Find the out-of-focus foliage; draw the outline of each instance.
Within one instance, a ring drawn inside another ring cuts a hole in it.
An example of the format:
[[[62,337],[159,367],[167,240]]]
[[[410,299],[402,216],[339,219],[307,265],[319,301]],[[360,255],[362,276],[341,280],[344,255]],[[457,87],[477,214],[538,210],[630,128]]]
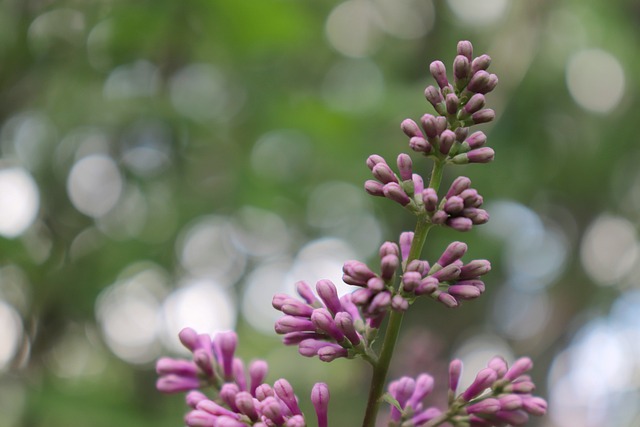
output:
[[[394,375],[430,371],[438,378],[452,355],[463,358],[470,372],[496,352],[511,355],[530,354],[538,364],[534,374],[550,401],[550,414],[540,426],[639,426],[640,354],[640,293],[637,225],[640,214],[638,111],[640,8],[636,1],[511,2],[507,0],[359,0],[335,1],[111,0],[83,1],[5,0],[0,9],[0,426],[181,426],[183,401],[154,392],[153,361],[161,354],[178,352],[174,334],[188,324],[204,332],[237,327],[243,356],[267,358],[272,367],[271,380],[287,375],[304,401],[312,383],[322,379],[332,386],[332,425],[358,425],[369,373],[359,362],[338,361],[328,365],[298,357],[293,349],[280,347],[270,327],[278,313],[270,309],[271,294],[289,290],[296,280],[339,279],[342,261],[351,258],[370,260],[380,242],[395,239],[399,230],[411,227],[411,217],[386,201],[367,198],[361,185],[369,175],[363,161],[371,152],[390,157],[407,145],[398,123],[432,111],[422,96],[431,59],[452,61],[457,39],[471,39],[478,53],[489,53],[501,83],[488,99],[499,120],[484,129],[498,155],[492,166],[464,168],[486,200],[493,221],[464,236],[473,258],[489,258],[494,264],[485,299],[452,311],[424,302],[411,311],[395,362]],[[435,257],[459,234],[439,229],[430,236],[425,255]],[[426,171],[430,164],[414,156],[416,168]]]

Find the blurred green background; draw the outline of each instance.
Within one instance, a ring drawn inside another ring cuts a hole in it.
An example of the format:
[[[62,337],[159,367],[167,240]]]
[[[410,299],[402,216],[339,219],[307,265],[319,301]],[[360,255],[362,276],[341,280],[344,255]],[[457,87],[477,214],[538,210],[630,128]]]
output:
[[[367,197],[361,185],[370,176],[363,160],[373,152],[391,159],[409,147],[398,123],[432,111],[421,92],[431,81],[427,65],[437,58],[451,65],[458,39],[472,40],[476,55],[490,53],[501,84],[488,98],[499,119],[482,127],[496,153],[495,163],[448,169],[445,186],[460,172],[469,176],[484,198],[493,221],[464,235],[442,229],[431,233],[424,256],[437,257],[451,240],[464,239],[470,246],[468,258],[489,258],[494,265],[484,297],[449,311],[429,301],[417,303],[407,317],[392,369],[394,376],[430,371],[442,386],[449,357],[462,357],[469,375],[497,352],[512,360],[526,353],[534,358],[538,393],[550,400],[549,416],[530,424],[547,427],[640,427],[640,274],[637,225],[640,214],[640,153],[638,89],[640,66],[640,5],[637,1],[379,0],[316,1],[272,0],[103,0],[87,1],[4,0],[0,12],[0,426],[180,426],[185,407],[181,396],[162,396],[154,390],[153,361],[163,354],[181,354],[174,335],[187,324],[204,333],[233,328],[239,330],[241,356],[266,358],[271,365],[270,381],[286,375],[304,401],[313,383],[322,380],[332,386],[331,426],[359,425],[370,373],[364,363],[340,360],[329,365],[296,356],[296,348],[283,348],[271,328],[277,314],[269,304],[274,292],[290,292],[296,280],[339,279],[343,260],[368,260],[376,267],[377,245],[413,227],[411,216],[386,200]],[[427,175],[431,164],[413,155],[415,168]]]

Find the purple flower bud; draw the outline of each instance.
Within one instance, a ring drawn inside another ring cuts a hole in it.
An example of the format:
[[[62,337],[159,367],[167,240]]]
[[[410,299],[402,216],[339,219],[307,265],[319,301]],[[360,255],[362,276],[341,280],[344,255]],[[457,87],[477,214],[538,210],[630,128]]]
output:
[[[362,289],[358,289],[351,294],[351,298],[353,303],[361,306],[367,304],[373,295],[374,293],[370,289],[364,288],[360,288]]]
[[[469,151],[466,155],[469,163],[487,163],[493,161],[495,154],[494,150],[488,147],[483,147]]]
[[[469,82],[467,88],[470,92],[484,94],[491,92],[496,86],[498,82],[498,77],[494,74],[490,74],[483,70],[479,70],[474,73]]]
[[[238,408],[239,412],[247,416],[253,421],[257,421],[259,418],[257,400],[255,400],[251,394],[247,392],[240,392],[236,394],[235,401],[235,406]]]
[[[487,398],[477,403],[469,405],[465,409],[468,414],[493,414],[499,411],[501,408],[500,402],[494,398]]]
[[[432,188],[427,188],[422,191],[422,198],[426,211],[430,212],[434,212],[436,210],[438,199],[436,191]]]
[[[318,354],[318,351],[325,346],[330,345],[336,345],[338,344],[327,343],[329,342],[317,339],[307,339],[300,342],[298,348],[299,353],[303,356],[308,357],[312,357]]]
[[[270,385],[266,384],[262,384],[256,388],[255,396],[257,400],[262,401],[266,399],[268,397],[275,397],[275,393]]]
[[[444,101],[443,97],[439,89],[431,85],[426,88],[424,93],[425,97],[430,104],[438,111],[438,105]]]
[[[485,98],[483,94],[475,93],[464,106],[463,110],[467,115],[471,115],[482,109],[485,105]]]
[[[311,320],[318,330],[327,334],[337,342],[341,342],[344,338],[344,334],[339,330],[329,311],[323,308],[315,309],[311,317]]]
[[[449,390],[453,393],[455,393],[458,387],[459,381],[461,377],[463,364],[461,360],[455,359],[450,362],[449,367]]]
[[[338,328],[347,338],[354,346],[357,346],[361,341],[360,335],[356,331],[353,318],[349,313],[345,312],[340,312],[336,314],[336,315],[334,320]]]
[[[402,278],[402,289],[407,292],[413,292],[420,284],[422,280],[422,275],[418,272],[407,271]]]
[[[457,54],[463,56],[469,60],[467,61],[471,61],[473,56],[473,47],[471,42],[466,40],[463,40],[458,42],[457,47]]]
[[[468,83],[471,72],[471,68],[470,61],[466,56],[458,55],[454,60],[453,66],[454,70],[454,79],[455,85],[457,90],[462,90],[466,85]]]
[[[293,415],[298,415],[302,414],[302,413],[298,405],[298,402],[291,385],[286,379],[281,378],[274,383],[274,390],[276,394],[289,409]]]
[[[471,118],[474,124],[478,124],[487,123],[494,120],[495,118],[495,114],[494,110],[490,109],[482,109],[472,114]]]
[[[489,55],[484,54],[474,59],[471,63],[471,71],[474,75],[475,74],[481,70],[487,70],[490,65],[491,61],[491,59]]]
[[[487,138],[485,134],[481,131],[477,131],[472,134],[464,141],[464,145],[470,149],[474,149],[482,147],[486,142]]]
[[[343,272],[355,280],[359,282],[358,286],[365,286],[367,281],[371,278],[376,276],[374,272],[370,270],[368,266],[360,261],[354,260],[348,260],[343,265]]]
[[[440,210],[433,214],[431,218],[431,222],[434,224],[441,225],[445,223],[449,217],[449,215],[445,212],[446,211]]]
[[[456,137],[454,132],[450,130],[444,130],[440,136],[439,151],[443,154],[448,154],[452,147]]]
[[[460,127],[455,130],[456,137],[456,141],[462,142],[463,141],[467,138],[469,132],[469,128],[467,127]]]
[[[404,181],[412,179],[412,161],[409,155],[405,153],[401,153],[397,158],[397,163],[401,178]]]
[[[204,372],[206,376],[210,377],[214,376],[212,357],[211,353],[202,348],[199,348],[194,351],[193,356],[193,360],[198,367]]]
[[[244,365],[244,363],[241,358],[235,357],[232,362],[232,374],[231,379],[235,381],[242,391],[246,391],[247,389],[246,379]]]
[[[263,383],[268,371],[268,365],[266,361],[262,360],[254,360],[249,366],[249,370],[250,386],[249,390],[251,395],[255,395],[255,391],[258,386]]]
[[[399,184],[394,182],[391,182],[384,185],[383,190],[384,196],[404,206],[408,205],[411,201],[411,200]]]
[[[446,96],[445,100],[445,104],[447,112],[447,113],[452,115],[456,114],[458,109],[459,101],[458,97],[453,93],[451,93]]]
[[[384,311],[390,306],[391,302],[391,292],[381,292],[374,296],[369,305],[368,310],[367,308],[368,313],[372,314],[376,314]]]
[[[231,383],[225,383],[220,390],[219,395],[223,402],[229,406],[233,411],[237,412],[238,410],[235,403],[236,395],[241,391],[237,384]],[[204,408],[199,407],[200,410]]]
[[[378,164],[386,164],[386,162],[383,157],[373,154],[375,155],[370,155],[367,159],[366,163],[369,169],[371,170]]]
[[[426,374],[421,374],[416,378],[414,392],[408,400],[405,407],[410,407],[416,410],[420,408],[421,402],[428,394],[430,394],[434,387],[434,380],[430,375]]]
[[[424,189],[424,182],[421,176],[417,174],[413,174],[412,177],[413,184],[414,188],[414,194],[421,194]]]
[[[383,186],[383,184],[377,181],[373,180],[367,180],[365,183],[364,187],[366,192],[371,195],[374,196],[384,197]]]
[[[205,394],[199,391],[195,390],[188,392],[185,398],[186,402],[188,406],[194,409],[195,409],[198,403],[203,400],[207,400],[208,398]]]
[[[454,180],[446,194],[445,198],[449,199],[450,197],[459,195],[460,194],[471,186],[471,180],[467,177],[463,176],[459,176]]]
[[[409,138],[414,137],[424,137],[424,136],[416,122],[410,119],[405,119],[401,124],[401,129]]]
[[[486,389],[492,385],[497,379],[497,375],[494,370],[489,368],[485,368],[480,371],[473,382],[462,395],[462,397],[465,401],[469,401],[480,394]]]
[[[429,264],[427,261],[421,260],[412,260],[406,267],[405,271],[410,272],[417,272],[423,275],[430,270]]]
[[[156,387],[160,392],[167,393],[174,393],[187,391],[199,388],[200,382],[198,378],[194,377],[188,377],[171,374],[169,375],[161,376],[156,383]]]
[[[451,215],[455,215],[461,212],[464,208],[464,201],[461,197],[457,196],[453,196],[446,199],[443,208],[444,211]]]
[[[472,221],[474,225],[479,225],[484,224],[488,222],[490,218],[489,213],[482,209],[472,208],[467,208],[462,211],[462,215],[468,218]]]
[[[467,252],[468,246],[463,242],[455,241],[448,245],[448,246],[436,263],[442,267],[445,267],[457,260],[459,260]]]
[[[471,279],[487,274],[491,269],[491,263],[487,260],[473,260],[461,268],[460,279]]]
[[[469,218],[461,217],[454,217],[456,218],[451,218],[446,221],[446,225],[458,231],[464,232],[468,231],[472,228],[473,222]]]
[[[397,255],[393,254],[394,255],[388,255],[384,256],[381,260],[381,276],[386,282],[392,278],[399,266],[399,259]]]
[[[500,411],[495,414],[495,417],[502,421],[506,422],[512,425],[516,426],[525,424],[529,419],[529,417],[527,413],[521,410],[517,410],[515,411]]]
[[[482,294],[479,289],[473,286],[467,285],[453,285],[448,288],[447,292],[459,299],[473,299],[478,297]]]
[[[333,344],[331,345],[327,345],[318,350],[318,356],[321,361],[326,362],[330,362],[338,358],[347,357],[349,352],[345,349],[337,345]]]
[[[438,289],[439,282],[438,279],[428,276],[422,280],[414,292],[417,295],[422,295],[431,294]]]
[[[309,317],[313,311],[312,307],[297,300],[290,299],[286,303],[282,305],[281,310],[284,314],[300,317]]]
[[[276,321],[275,325],[275,329],[276,333],[281,334],[292,332],[303,332],[308,331],[312,332],[315,331],[315,326],[310,320],[298,317],[286,315]]]
[[[237,415],[230,410],[211,400],[206,399],[199,402],[196,406],[198,410],[203,411],[215,416],[220,416],[224,415],[234,417]],[[234,404],[235,407],[235,401]]]
[[[300,281],[295,284],[297,292],[307,303],[313,306],[319,303],[318,299],[317,299],[312,290],[310,285],[303,281]]]
[[[460,193],[459,195],[464,201],[464,207],[468,208],[469,207],[478,207],[482,205],[483,201],[482,197],[478,193],[476,189],[468,188]]]
[[[405,311],[409,308],[409,304],[407,300],[400,295],[394,295],[391,301],[391,308],[396,311],[404,312]]]
[[[456,280],[459,276],[461,272],[461,268],[454,263],[452,263],[442,268],[429,276],[437,279],[441,282],[446,282]]]
[[[545,415],[547,408],[547,402],[543,399],[539,397],[527,396],[522,396],[522,408],[528,413],[532,415],[539,416]]]
[[[413,394],[415,387],[415,380],[405,376],[395,381],[391,382],[388,388],[390,394],[398,403],[400,407],[404,409],[407,401]],[[391,420],[397,423],[401,420],[402,413],[394,406],[391,407]]]
[[[411,418],[411,425],[416,426],[420,426],[425,425],[429,421],[439,416],[443,413],[439,409],[434,407],[431,407],[427,409],[418,413]]]
[[[515,410],[522,408],[523,404],[523,400],[520,396],[513,394],[510,394],[502,396],[498,399],[502,410],[506,411],[510,411]]]
[[[488,363],[488,367],[497,372],[498,378],[502,378],[507,371],[508,367],[506,362],[503,357],[498,356],[494,356]]]
[[[315,332],[292,332],[284,334],[283,343],[285,345],[298,345],[302,341],[306,339],[318,339],[325,338],[326,335]]]
[[[311,395],[311,399],[313,406],[314,406],[318,421],[318,427],[328,427],[328,406],[330,395],[328,386],[324,383],[316,383],[312,389]]]
[[[528,380],[518,381],[506,386],[503,391],[510,392],[520,394],[528,394],[532,393],[535,389],[535,385],[532,381]]]
[[[191,328],[188,327],[181,330],[178,335],[179,339],[184,346],[191,351],[193,351],[199,347],[199,340],[197,332]]]
[[[446,74],[446,68],[444,64],[440,61],[435,61],[430,64],[430,72],[436,81],[439,87],[442,89],[448,86],[449,84]]]
[[[273,397],[267,397],[261,402],[260,407],[262,415],[271,421],[277,426],[281,426],[285,421],[283,416],[282,409],[278,400]]]
[[[342,311],[342,307],[337,292],[336,287],[330,280],[325,279],[319,280],[316,284],[316,290],[319,296],[322,300],[330,312],[335,315],[336,312]]]
[[[424,130],[427,137],[430,138],[434,138],[439,135],[438,126],[436,119],[433,115],[429,114],[424,114],[421,119],[421,124]]]
[[[302,415],[294,415],[286,420],[284,427],[305,427],[306,425],[304,418]],[[256,424],[255,423],[254,427],[262,427]],[[266,425],[263,427],[267,427]]]
[[[399,241],[402,258],[403,262],[407,260],[411,247],[413,241],[414,233],[412,232],[403,232],[400,236]]]
[[[379,163],[374,166],[372,170],[373,176],[381,182],[385,184],[392,182],[397,183],[398,179],[397,178],[389,166],[386,164]]]
[[[383,279],[379,277],[373,277],[367,281],[366,287],[370,290],[374,292],[378,292],[382,291],[385,287],[385,283]]]
[[[156,363],[156,373],[161,376],[163,375],[174,374],[180,376],[187,376],[196,377],[198,373],[198,367],[191,361],[174,359],[165,357],[159,359]]]
[[[217,418],[215,425],[215,427],[246,427],[245,423],[234,418],[230,416],[222,416]]]
[[[185,418],[185,423],[190,427],[214,427],[218,417],[201,410],[195,410],[188,413]]]
[[[426,154],[430,153],[432,151],[432,147],[428,141],[422,137],[412,137],[409,142],[409,145],[412,150]]]
[[[388,255],[394,255],[397,257],[401,256],[400,255],[400,251],[398,246],[396,243],[387,241],[382,244],[379,249],[379,256],[381,259]]]
[[[533,363],[531,359],[527,357],[524,357],[517,360],[506,373],[503,378],[509,381],[513,381],[519,377],[526,372],[532,369]]]
[[[454,308],[458,307],[459,304],[457,300],[451,295],[445,292],[440,292],[436,297],[438,301],[442,303],[446,306],[450,308]]]

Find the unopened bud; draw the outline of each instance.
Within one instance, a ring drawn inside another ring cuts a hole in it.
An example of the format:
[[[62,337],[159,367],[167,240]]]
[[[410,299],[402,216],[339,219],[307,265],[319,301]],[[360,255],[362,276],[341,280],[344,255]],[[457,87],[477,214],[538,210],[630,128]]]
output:
[[[377,181],[373,180],[367,180],[364,185],[365,191],[369,194],[373,196],[380,196],[384,197],[384,194],[383,189],[384,185],[381,183]]]
[[[476,93],[468,101],[463,108],[464,114],[471,115],[482,109],[485,105],[486,102],[484,94]]]
[[[448,114],[453,115],[457,113],[459,104],[459,100],[457,96],[453,93],[446,95],[445,103],[447,111]]]
[[[401,128],[404,133],[409,137],[414,137],[416,136],[423,137],[423,135],[417,123],[410,119],[405,119],[401,124]]]
[[[399,184],[395,182],[390,182],[385,184],[383,188],[384,196],[404,206],[408,205],[411,201],[411,200]]]
[[[430,138],[434,138],[439,135],[438,125],[435,116],[428,114],[424,114],[421,119],[421,123],[427,137]]]
[[[400,153],[397,158],[397,165],[399,170],[400,176],[402,181],[411,180],[412,178],[412,161],[409,155],[405,153]]]
[[[471,230],[473,223],[469,218],[461,217],[453,217],[455,218],[450,218],[446,220],[446,225],[458,231],[464,232]]]
[[[384,158],[378,155],[373,154],[375,155],[370,155],[367,159],[366,163],[369,169],[373,170],[374,166],[378,164],[386,164],[386,162]]]
[[[432,188],[427,188],[422,191],[422,198],[426,211],[430,212],[434,212],[436,210],[438,199],[436,191]]]
[[[450,130],[444,130],[440,136],[439,151],[443,154],[448,154],[454,142],[456,137],[454,132]]]
[[[446,74],[446,68],[444,64],[440,61],[435,61],[430,64],[430,72],[436,81],[439,87],[442,89],[448,86],[449,84]]]
[[[487,123],[493,121],[495,118],[495,114],[494,110],[490,109],[482,109],[472,114],[471,119],[472,120],[474,124],[478,124]]]
[[[473,47],[471,42],[466,40],[463,40],[458,42],[457,47],[457,54],[460,55],[464,56],[469,61],[471,61],[473,56]]]
[[[484,54],[474,59],[471,63],[471,70],[472,74],[476,74],[478,72],[482,70],[487,70],[491,63],[491,59],[489,55]]]

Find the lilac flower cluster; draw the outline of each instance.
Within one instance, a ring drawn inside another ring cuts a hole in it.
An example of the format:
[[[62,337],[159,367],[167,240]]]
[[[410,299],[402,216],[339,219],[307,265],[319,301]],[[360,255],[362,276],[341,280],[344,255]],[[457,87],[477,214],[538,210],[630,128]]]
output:
[[[483,203],[483,198],[476,189],[471,188],[471,180],[465,176],[461,176],[454,180],[444,198],[438,204],[438,194],[433,188],[424,188],[424,179],[419,175],[412,172],[412,160],[407,154],[403,153],[398,156],[397,162],[400,176],[396,175],[383,157],[376,155],[370,156],[367,160],[367,164],[376,180],[366,180],[365,189],[369,194],[374,196],[385,197],[400,204],[407,209],[417,215],[425,215],[432,224],[447,226],[459,231],[469,231],[473,225],[479,225],[488,222],[489,216],[487,212],[480,208]]]
[[[457,359],[452,361],[449,368],[449,409],[444,412],[436,407],[424,408],[422,400],[434,389],[434,380],[427,374],[421,374],[415,380],[406,376],[389,384],[387,399],[392,405],[390,418],[394,426],[411,427],[425,426],[429,427],[439,425],[447,420],[457,426],[474,427],[483,427],[507,425],[517,426],[526,423],[531,415],[544,415],[547,405],[543,399],[530,395],[536,387],[525,373],[532,368],[532,361],[527,357],[518,359],[510,369],[503,358],[496,356],[488,363],[488,367],[480,371],[471,385],[456,397],[456,393],[462,370],[462,362]]]
[[[317,298],[308,283],[301,281],[296,284],[297,291],[304,301],[299,300],[284,294],[278,294],[273,297],[272,303],[273,307],[286,314],[275,323],[275,331],[279,334],[285,335],[283,341],[285,345],[298,345],[299,353],[306,357],[318,356],[321,361],[329,362],[341,357],[354,358],[357,354],[367,357],[365,344],[368,340],[368,331],[377,329],[386,311],[373,303],[370,307],[371,316],[363,319],[349,294],[339,298],[334,284],[328,280],[321,280],[316,283]],[[375,315],[379,310],[383,313]]]
[[[157,383],[158,390],[166,393],[187,392],[186,399],[187,405],[193,409],[185,415],[185,424],[190,427],[244,427],[248,426],[263,427],[305,427],[306,422],[298,404],[298,400],[290,383],[284,379],[279,379],[271,386],[264,382],[268,369],[267,363],[262,360],[253,361],[249,366],[247,379],[244,362],[240,358],[234,357],[237,344],[237,335],[233,332],[220,333],[212,340],[209,335],[196,333],[193,329],[185,328],[179,333],[182,344],[193,353],[192,360],[165,358],[158,359],[156,369],[159,376]],[[310,396],[316,412],[319,427],[328,427],[327,412],[329,397],[328,387],[323,383],[316,383]],[[213,389],[213,394],[211,398],[200,390],[207,388]]]

